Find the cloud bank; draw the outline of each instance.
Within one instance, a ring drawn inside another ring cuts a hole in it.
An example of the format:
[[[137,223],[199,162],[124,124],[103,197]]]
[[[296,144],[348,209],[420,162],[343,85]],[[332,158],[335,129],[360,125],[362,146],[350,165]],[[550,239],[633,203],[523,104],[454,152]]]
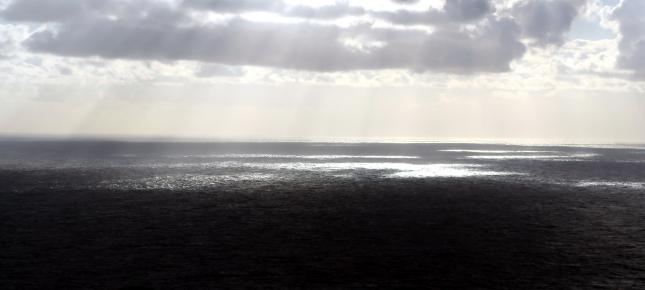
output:
[[[545,45],[552,44],[561,45],[564,41],[564,36],[571,27],[574,20],[587,3],[587,0],[548,0],[544,1],[527,1],[519,2],[513,9],[513,14],[520,25],[525,36],[531,39],[539,45]]]
[[[621,40],[619,46],[620,54],[617,65],[621,68],[634,71],[637,77],[641,79],[645,79],[645,1],[637,0],[624,0],[620,6],[614,10],[612,16],[619,24],[621,36]]]
[[[430,7],[424,11],[402,9],[394,11],[373,11],[343,2],[320,6],[293,5],[277,0],[46,0],[12,0],[0,15],[6,21],[32,23],[50,23],[49,28],[33,34],[22,45],[31,51],[73,57],[99,57],[109,59],[155,60],[188,60],[225,65],[242,65],[314,71],[338,71],[392,69],[405,69],[422,72],[428,71],[465,74],[509,71],[513,62],[523,57],[529,45],[561,45],[573,21],[585,4],[585,0],[518,1],[509,11],[501,11],[492,0],[450,0],[440,9]],[[267,12],[294,20],[287,22],[272,22],[250,19],[243,14],[251,12]],[[348,17],[360,17],[347,25],[340,25],[333,20]],[[224,21],[204,21],[214,15],[226,16]],[[413,4],[419,1],[397,0],[398,4]],[[374,25],[377,21],[390,25]],[[428,29],[418,29],[419,24]]]

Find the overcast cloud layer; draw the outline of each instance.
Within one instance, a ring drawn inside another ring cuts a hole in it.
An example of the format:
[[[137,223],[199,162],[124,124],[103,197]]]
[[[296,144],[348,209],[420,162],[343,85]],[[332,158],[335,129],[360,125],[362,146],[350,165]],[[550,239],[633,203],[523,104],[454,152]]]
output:
[[[130,136],[166,136],[280,139],[355,138],[450,139],[509,139],[520,138],[645,142],[645,10],[644,0],[219,0],[0,0],[0,135],[15,134]]]
[[[398,10],[375,11],[341,2],[320,6],[293,5],[277,0],[194,0],[174,1],[152,0],[12,0],[0,14],[4,20],[16,23],[51,23],[46,28],[31,35],[22,45],[31,51],[65,56],[82,57],[96,56],[109,59],[160,60],[190,60],[229,65],[246,65],[314,71],[337,71],[383,69],[403,69],[455,73],[508,72],[513,61],[521,59],[530,46],[544,47],[562,45],[573,21],[587,6],[587,0],[516,1],[508,7],[491,0],[450,0],[439,8],[430,7],[424,11],[405,8],[418,1],[393,1],[402,4]],[[622,22],[621,30],[626,36],[621,47],[621,66],[641,73],[644,64],[632,62],[642,56],[643,46],[635,36],[642,35],[642,26],[628,24],[643,18],[641,10],[624,8],[625,12],[616,11],[615,16]],[[248,19],[242,16],[249,12],[268,12],[294,20],[280,23]],[[359,16],[356,21],[341,26],[330,20]],[[642,1],[632,0],[623,5],[643,5]],[[219,21],[203,21],[215,17]]]

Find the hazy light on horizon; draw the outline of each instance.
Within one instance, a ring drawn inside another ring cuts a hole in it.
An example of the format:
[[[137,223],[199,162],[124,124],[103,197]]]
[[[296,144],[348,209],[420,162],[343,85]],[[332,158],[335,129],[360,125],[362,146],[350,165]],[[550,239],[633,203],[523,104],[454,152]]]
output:
[[[644,24],[645,5],[638,0],[612,1],[587,0],[519,1],[478,0],[460,1],[420,1],[408,5],[401,1],[208,1],[144,0],[135,2],[107,0],[99,4],[77,0],[0,0],[0,121],[0,135],[106,136],[296,140],[340,139],[389,140],[563,140],[567,142],[645,142],[645,65],[640,58],[645,51],[638,41],[645,36]],[[552,12],[536,18],[540,11]]]

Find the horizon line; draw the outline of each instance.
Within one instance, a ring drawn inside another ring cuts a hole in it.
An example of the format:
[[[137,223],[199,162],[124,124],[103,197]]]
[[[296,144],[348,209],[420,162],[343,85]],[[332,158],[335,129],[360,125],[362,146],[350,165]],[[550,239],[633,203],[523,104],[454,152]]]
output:
[[[522,145],[526,146],[573,145],[645,145],[645,141],[625,140],[617,140],[611,141],[607,140],[581,139],[531,138],[462,138],[455,137],[439,138],[380,137],[324,137],[302,138],[285,137],[277,138],[235,138],[213,137],[179,136],[143,136],[108,134],[32,134],[0,133],[0,141],[75,141],[120,142],[144,143],[151,142],[186,143],[323,143],[388,144],[458,144]]]

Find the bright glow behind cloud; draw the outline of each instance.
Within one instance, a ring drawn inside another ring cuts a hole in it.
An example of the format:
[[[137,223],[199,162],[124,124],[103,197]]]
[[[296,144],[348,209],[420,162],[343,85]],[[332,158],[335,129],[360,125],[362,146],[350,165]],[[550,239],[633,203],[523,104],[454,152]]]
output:
[[[644,20],[637,1],[609,4],[598,1],[556,0],[546,2],[465,0],[455,1],[423,1],[406,5],[389,1],[224,1],[188,0],[183,2],[143,0],[133,1],[23,0],[5,2],[0,13],[0,132],[20,134],[103,134],[192,136],[246,138],[330,138],[334,137],[399,138],[532,138],[624,140],[645,140],[640,124],[645,120],[645,87],[640,79],[645,70],[639,61],[641,36],[637,27]],[[612,37],[571,38],[596,29],[592,25],[610,28],[617,34]]]

